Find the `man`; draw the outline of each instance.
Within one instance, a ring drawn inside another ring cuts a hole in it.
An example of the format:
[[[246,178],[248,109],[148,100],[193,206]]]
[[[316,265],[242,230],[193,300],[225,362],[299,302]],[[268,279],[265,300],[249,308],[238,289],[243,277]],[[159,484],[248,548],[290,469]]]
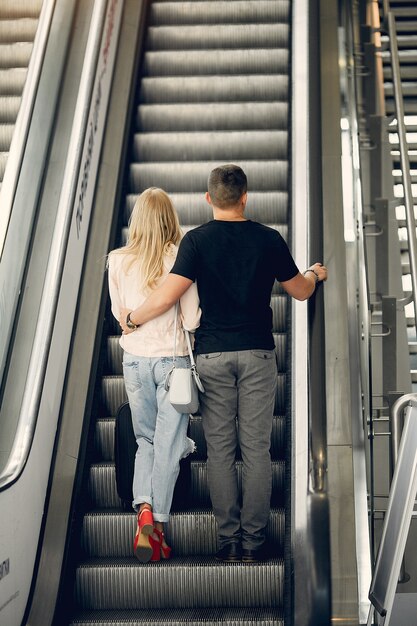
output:
[[[272,475],[269,451],[277,376],[270,303],[273,284],[278,279],[288,294],[299,300],[305,300],[314,292],[317,282],[327,280],[327,269],[317,262],[301,275],[284,241],[277,231],[245,218],[244,211],[247,199],[247,180],[242,168],[230,164],[214,168],[209,177],[206,199],[212,207],[214,220],[187,233],[181,243],[176,261],[164,284],[152,294],[142,306],[134,311],[123,310],[119,321],[125,333],[169,309],[196,280],[202,312],[200,327],[196,331],[197,368],[205,388],[205,393],[201,395],[201,411],[208,456],[208,480],[214,513],[218,526],[219,549],[215,557],[221,561],[235,561],[256,562],[266,556],[264,548],[265,530],[269,519]],[[243,464],[242,481],[242,507],[239,503],[235,459],[238,441],[240,446]]]

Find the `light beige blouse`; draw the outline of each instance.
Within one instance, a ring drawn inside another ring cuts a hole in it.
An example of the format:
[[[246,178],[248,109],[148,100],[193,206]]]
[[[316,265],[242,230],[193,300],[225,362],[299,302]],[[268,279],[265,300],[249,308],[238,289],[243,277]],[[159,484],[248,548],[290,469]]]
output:
[[[120,344],[125,351],[137,356],[153,357],[172,356],[173,351],[174,333],[175,305],[167,311],[154,319],[147,322],[130,334],[121,336]],[[119,321],[120,311],[123,307],[133,310],[139,307],[146,299],[149,294],[144,294],[141,288],[140,272],[136,261],[126,270],[131,260],[131,255],[110,252],[108,266],[109,289],[112,313]],[[199,325],[201,313],[196,285],[194,282],[180,299],[181,319],[184,328],[193,332]],[[158,286],[164,282],[175,261],[177,250],[176,246],[171,246],[170,254],[164,256],[164,272],[158,282]],[[188,354],[184,332],[179,324],[177,335],[177,356],[183,356]]]

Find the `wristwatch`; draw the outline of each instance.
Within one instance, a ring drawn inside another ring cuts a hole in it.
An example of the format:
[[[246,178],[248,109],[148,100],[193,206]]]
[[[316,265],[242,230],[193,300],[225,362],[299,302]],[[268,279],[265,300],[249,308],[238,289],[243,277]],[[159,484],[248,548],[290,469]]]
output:
[[[131,320],[131,314],[130,312],[127,316],[126,320],[126,324],[129,329],[133,330],[137,329],[140,325],[141,324],[134,324]]]

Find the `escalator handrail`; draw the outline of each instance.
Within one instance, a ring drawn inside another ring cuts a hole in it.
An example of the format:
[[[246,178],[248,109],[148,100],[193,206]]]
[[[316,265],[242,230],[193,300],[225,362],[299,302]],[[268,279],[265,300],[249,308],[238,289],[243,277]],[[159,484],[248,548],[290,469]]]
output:
[[[292,343],[292,461],[292,501],[291,509],[293,585],[293,622],[299,626],[327,625],[331,623],[330,586],[329,513],[327,490],[326,401],[324,379],[325,364],[324,341],[324,305],[323,290],[320,286],[306,308],[304,303],[293,302]],[[296,0],[293,5],[293,92],[292,99],[293,117],[292,164],[293,250],[298,266],[304,268],[322,257],[321,188],[314,181],[321,180],[321,166],[317,154],[320,149],[319,134],[311,131],[320,127],[319,95],[317,89],[318,53],[317,42],[310,34],[318,31],[318,24],[313,23],[319,13],[314,2]],[[305,577],[306,567],[312,576]]]
[[[95,0],[91,20],[82,73],[80,81],[74,118],[64,173],[64,178],[59,201],[39,313],[22,402],[12,448],[7,461],[0,475],[0,492],[13,484],[21,474],[27,461],[34,435],[47,365],[52,335],[55,322],[61,279],[63,274],[67,247],[73,214],[74,200],[78,181],[85,138],[87,133],[91,100],[93,96],[93,88],[97,70],[97,61],[102,41],[107,5],[107,0]]]
[[[18,114],[15,125],[0,193],[0,262],[2,255],[9,222],[12,211],[15,193],[18,181],[32,114],[41,73],[56,0],[44,0],[42,5],[30,59]]]

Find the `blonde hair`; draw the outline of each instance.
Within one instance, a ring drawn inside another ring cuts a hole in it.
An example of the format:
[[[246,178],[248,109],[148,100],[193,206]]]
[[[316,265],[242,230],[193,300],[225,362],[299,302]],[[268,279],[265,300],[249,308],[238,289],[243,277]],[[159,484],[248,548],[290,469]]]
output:
[[[171,245],[176,246],[180,243],[182,236],[177,213],[167,193],[160,188],[150,187],[142,192],[136,199],[129,221],[128,235],[127,242],[125,246],[112,252],[134,256],[127,265],[126,272],[137,261],[139,262],[142,285],[145,290],[152,290],[163,273],[164,269],[164,255],[169,254]]]

